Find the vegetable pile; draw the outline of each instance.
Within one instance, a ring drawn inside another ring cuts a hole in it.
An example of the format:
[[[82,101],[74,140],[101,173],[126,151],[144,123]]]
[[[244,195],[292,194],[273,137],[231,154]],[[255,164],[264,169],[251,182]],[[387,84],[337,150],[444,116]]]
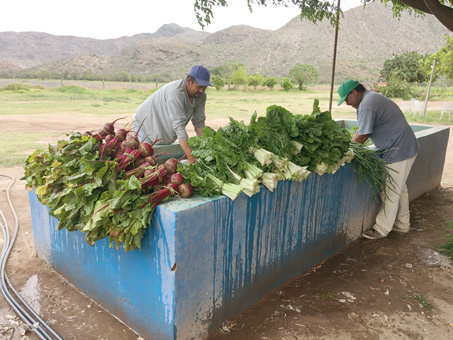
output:
[[[188,143],[193,149],[192,153],[197,160],[194,164],[178,164],[178,170],[194,188],[195,191],[205,196],[216,194],[223,194],[234,200],[242,191],[250,197],[260,191],[260,184],[272,191],[277,187],[278,181],[285,180],[304,181],[312,171],[320,175],[326,173],[333,173],[346,163],[351,162],[354,156],[353,151],[349,149],[351,136],[347,130],[338,126],[328,111],[322,113],[319,108],[319,101],[315,99],[312,113],[308,115],[295,115],[280,106],[271,106],[267,108],[265,116],[257,118],[256,112],[252,117],[248,126],[231,118],[228,125],[215,131],[209,127],[203,128],[204,135],[190,138]]]
[[[275,190],[279,181],[286,180],[303,181],[313,172],[319,175],[335,173],[341,166],[355,159],[355,171],[360,181],[365,180],[378,193],[385,185],[385,176],[389,176],[385,162],[370,149],[352,142],[350,133],[335,122],[328,111],[320,112],[318,100],[314,100],[313,112],[308,115],[295,115],[280,106],[269,106],[265,116],[257,118],[257,114],[252,115],[249,125],[230,118],[230,124],[216,131],[208,126],[203,129],[204,135],[190,138],[189,143],[196,159],[195,163],[184,163],[170,157],[162,164],[154,153],[153,144],[139,141],[138,134],[124,128],[115,129],[114,122],[105,124],[99,131],[67,133],[68,138],[43,151],[37,150],[28,157],[24,166],[27,189],[36,193],[40,202],[48,206],[50,215],[58,219],[57,229],[83,232],[88,243],[92,246],[97,241],[108,237],[110,246],[122,247],[126,252],[141,247],[141,242],[155,210],[159,204],[175,196],[186,198],[196,192],[207,197],[217,194],[225,195],[234,201],[242,192],[250,197],[257,193],[264,187],[271,191]]]
[[[24,165],[27,190],[35,190],[40,202],[48,206],[50,215],[58,219],[58,230],[65,228],[69,231],[81,230],[85,234],[85,239],[92,246],[96,241],[108,237],[111,248],[115,242],[117,250],[121,244],[126,251],[141,247],[141,241],[157,205],[173,196],[190,197],[192,188],[176,170],[177,159],[171,158],[159,165],[154,154],[153,145],[137,140],[137,135],[123,129],[114,130],[113,123],[106,123],[101,130],[93,132],[71,132],[67,140],[58,141],[56,146],[49,145],[46,151],[37,150],[27,158]]]

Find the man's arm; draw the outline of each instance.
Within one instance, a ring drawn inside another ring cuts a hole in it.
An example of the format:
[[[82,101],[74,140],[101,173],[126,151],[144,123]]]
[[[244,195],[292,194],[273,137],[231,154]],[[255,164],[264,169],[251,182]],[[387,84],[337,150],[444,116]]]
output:
[[[204,132],[203,134],[203,127],[198,127],[200,128],[196,128],[195,131],[198,136],[203,136]]]
[[[361,143],[361,144],[365,143],[368,139],[370,135],[370,134],[363,135],[359,135],[357,131],[356,133],[352,140],[354,142]]]
[[[191,155],[192,151],[189,145],[187,140],[182,140],[184,141],[180,141],[180,145],[184,152],[187,158],[189,163],[194,163],[195,161],[195,160],[194,156]]]

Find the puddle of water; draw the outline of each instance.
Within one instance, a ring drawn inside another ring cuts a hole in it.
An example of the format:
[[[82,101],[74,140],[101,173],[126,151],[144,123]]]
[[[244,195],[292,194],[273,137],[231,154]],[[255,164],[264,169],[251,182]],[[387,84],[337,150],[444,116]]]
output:
[[[66,340],[71,340],[86,339],[86,334],[91,334],[93,339],[110,339],[135,340],[139,337],[136,333],[86,296],[78,292],[76,288],[62,277],[53,272],[32,275],[26,282],[22,288],[14,287],[23,300],[51,327],[61,336]],[[5,316],[15,314],[11,309],[6,306],[2,306],[0,310],[0,325],[10,323]],[[28,331],[27,335],[32,339],[35,339],[34,335]],[[4,338],[0,332],[0,340]],[[18,340],[21,338],[12,338]]]
[[[18,293],[39,316],[41,309],[41,305],[39,301],[41,296],[40,286],[38,276],[35,274],[29,278],[23,287]]]

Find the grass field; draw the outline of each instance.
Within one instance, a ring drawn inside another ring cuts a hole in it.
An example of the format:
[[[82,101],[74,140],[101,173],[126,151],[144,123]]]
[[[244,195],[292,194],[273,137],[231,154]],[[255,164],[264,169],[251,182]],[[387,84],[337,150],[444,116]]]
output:
[[[56,81],[34,81],[9,83],[3,79],[0,84],[0,109],[0,116],[1,122],[7,121],[7,115],[16,118],[30,116],[43,118],[39,125],[46,124],[46,118],[55,115],[69,117],[79,115],[103,118],[107,121],[123,116],[132,116],[137,108],[156,88],[156,84],[152,83],[147,84],[111,83],[93,82],[72,82],[66,81],[63,87]],[[308,114],[312,112],[313,101],[318,98],[322,110],[329,110],[330,90],[329,86],[318,86],[307,91],[290,91],[259,89],[235,90],[222,90],[208,89],[208,100],[206,109],[208,121],[230,117],[247,122],[255,111],[260,115],[264,115],[268,106],[273,105],[279,105],[296,114]],[[3,146],[0,150],[0,166],[10,166],[22,164],[30,150],[41,149],[47,146],[36,142],[44,138],[49,138],[50,133],[42,129],[39,133],[22,129],[19,125],[13,129],[5,123],[1,123],[0,142]],[[425,117],[416,116],[412,117],[406,112],[407,120],[412,123],[435,124],[452,124],[446,115],[439,122],[441,103],[445,101],[453,101],[448,95],[453,91],[432,88],[432,92],[442,94],[434,100],[430,100]],[[332,117],[338,119],[355,119],[355,109],[344,105],[337,107],[338,95],[334,90],[332,109]],[[400,98],[395,98],[396,103],[400,104]],[[71,131],[61,131],[65,133]]]

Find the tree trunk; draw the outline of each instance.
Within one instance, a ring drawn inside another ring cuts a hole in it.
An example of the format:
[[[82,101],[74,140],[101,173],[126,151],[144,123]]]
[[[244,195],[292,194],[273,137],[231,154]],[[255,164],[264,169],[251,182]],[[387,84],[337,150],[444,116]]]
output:
[[[453,9],[448,6],[442,4],[437,0],[398,0],[402,3],[425,13],[434,15],[439,22],[440,22],[451,31],[453,32]]]
[[[434,16],[446,27],[451,31],[453,32],[453,9],[440,3],[438,0],[424,0],[426,5]]]

